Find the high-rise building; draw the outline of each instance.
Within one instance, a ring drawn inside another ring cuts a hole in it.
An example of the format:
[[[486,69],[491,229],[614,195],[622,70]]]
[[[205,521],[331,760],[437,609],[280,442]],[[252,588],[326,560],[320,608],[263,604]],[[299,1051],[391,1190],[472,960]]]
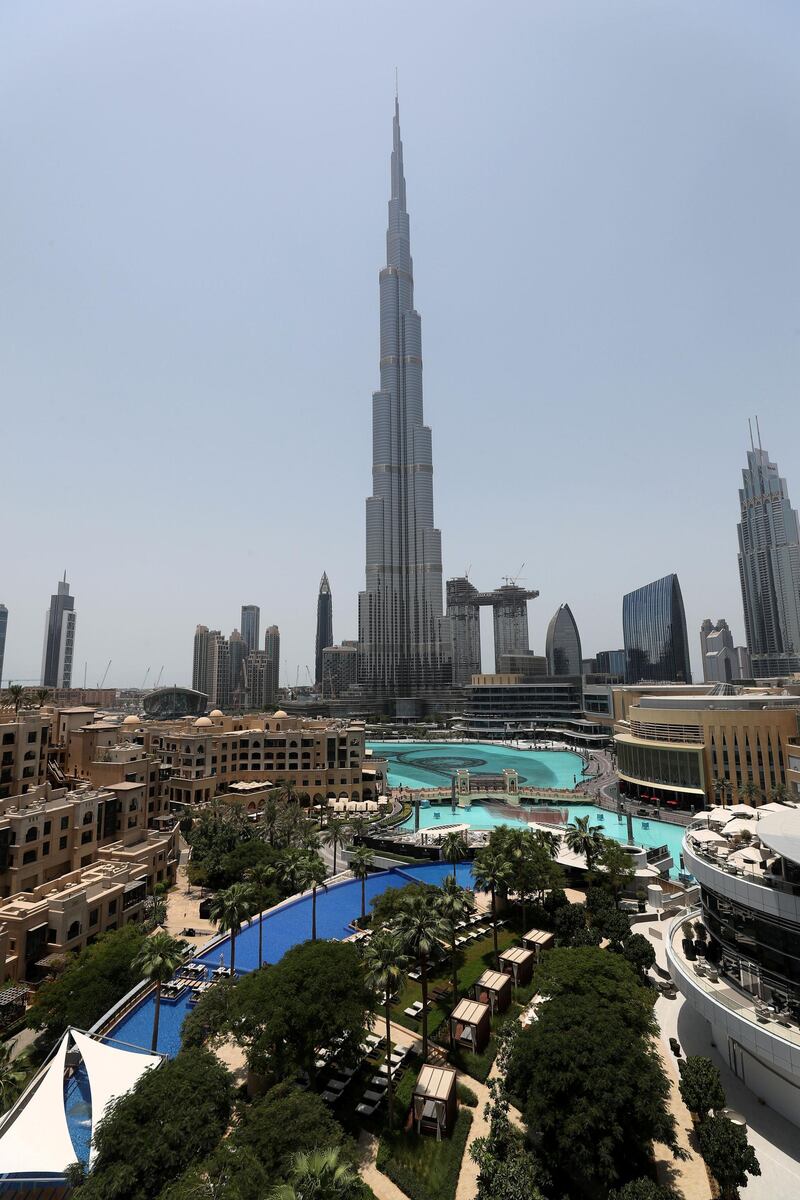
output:
[[[74,651],[76,613],[74,609],[74,598],[70,594],[65,571],[63,580],[58,582],[57,593],[51,596],[51,601],[46,616],[41,679],[42,687],[55,688],[70,688]]]
[[[708,617],[702,622],[700,632],[703,677],[705,682],[730,682],[751,676],[751,670],[748,651],[743,647],[735,647],[732,635],[726,620],[720,618],[715,625]]]
[[[230,706],[232,701],[231,690],[230,649],[228,640],[218,631],[209,631],[208,652],[208,687],[207,691],[210,707],[224,709]]]
[[[605,674],[618,677],[621,683],[625,675],[625,649],[599,651],[595,657],[595,665],[597,673]]]
[[[8,610],[5,604],[0,603],[0,686],[2,685],[3,675],[3,668],[8,616]]]
[[[206,625],[197,625],[194,637],[192,681],[192,689],[209,695],[209,680],[208,665],[209,643],[211,633]],[[214,635],[218,635],[219,631],[213,631]]]
[[[329,581],[326,573],[323,573],[320,583],[317,604],[317,614],[315,656],[315,682],[318,688],[323,686],[323,650],[333,644],[332,597]]]
[[[266,651],[262,650],[255,650],[248,655],[243,664],[244,705],[249,709],[263,710],[274,701],[273,688],[274,671],[272,663]]]
[[[452,670],[453,684],[457,686],[469,686],[473,675],[481,673],[481,650],[480,617],[477,588],[465,576],[448,580],[446,584],[447,614],[452,640]]]
[[[576,622],[568,604],[561,604],[549,622],[546,638],[546,655],[550,676],[580,675],[582,668],[582,658],[580,637]]]
[[[671,574],[623,596],[623,635],[626,663],[626,683],[636,683],[642,681],[691,683],[691,675],[685,615],[681,591],[677,575]]]
[[[241,609],[241,634],[245,642],[248,653],[258,650],[260,645],[260,608],[256,605],[243,605]]]
[[[243,666],[248,654],[247,644],[240,631],[235,629],[232,632],[228,641],[230,670],[230,690],[231,704],[235,707],[241,707],[244,703],[244,689]]]
[[[332,699],[345,696],[349,689],[358,683],[358,641],[346,640],[339,645],[333,645],[323,649],[323,668],[322,695],[324,699]]]
[[[754,678],[765,678],[800,671],[800,529],[797,511],[791,507],[786,481],[779,476],[777,466],[760,446],[756,448],[751,439],[751,449],[747,454],[748,465],[742,472],[743,486],[739,491],[741,518],[738,527],[739,553],[738,558],[747,644]]]
[[[264,649],[269,659],[271,671],[268,694],[268,703],[274,703],[277,698],[279,686],[280,646],[280,637],[279,628],[275,625],[270,625],[265,632],[265,642]]]
[[[398,104],[395,100],[386,265],[380,272],[380,390],[373,394],[373,494],[366,501],[366,586],[359,596],[360,679],[371,691],[399,695],[451,685],[450,639],[443,614],[441,536],[434,524],[431,431],[423,419],[421,319],[414,307],[413,275]]]

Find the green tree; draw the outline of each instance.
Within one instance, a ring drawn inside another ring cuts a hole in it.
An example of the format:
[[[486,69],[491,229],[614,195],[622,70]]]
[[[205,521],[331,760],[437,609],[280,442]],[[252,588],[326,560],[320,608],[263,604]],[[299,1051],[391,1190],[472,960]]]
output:
[[[166,932],[157,933],[146,939],[135,961],[135,966],[143,977],[155,985],[155,998],[151,1050],[155,1053],[157,1049],[160,1012],[161,995],[163,984],[169,981],[183,961],[183,955],[180,943]]]
[[[165,1062],[159,1069],[145,1072],[130,1092],[116,1101],[93,1132],[95,1158],[86,1181],[75,1193],[76,1200],[151,1200],[193,1163],[202,1160],[216,1145],[227,1127],[232,1107],[233,1085],[230,1074],[213,1054],[204,1050],[192,1049],[180,1052],[174,1060]]]
[[[621,894],[633,879],[635,871],[633,859],[620,843],[610,838],[603,838],[599,852],[595,860],[604,881],[613,895],[617,907]]]
[[[136,924],[128,924],[119,930],[106,933],[71,959],[65,970],[57,977],[42,984],[27,1015],[27,1025],[45,1032],[46,1042],[54,1041],[70,1026],[87,1030],[141,979],[135,963],[145,939],[142,931]]]
[[[408,901],[399,914],[396,927],[398,935],[408,954],[416,960],[419,966],[423,1008],[421,1016],[422,1051],[423,1062],[428,1058],[428,969],[431,956],[437,953],[447,936],[447,929],[436,905],[431,905],[421,898],[415,898]]]
[[[277,797],[269,793],[265,801],[262,813],[262,828],[266,839],[270,847],[275,847],[276,834],[280,821],[280,808],[278,802]]]
[[[574,822],[568,823],[564,837],[567,846],[573,853],[585,855],[587,870],[591,871],[601,851],[604,839],[600,825],[590,825],[590,816],[576,817]]]
[[[625,1184],[621,1188],[613,1190],[609,1193],[608,1200],[682,1200],[681,1195],[671,1188],[657,1184],[645,1175]]]
[[[258,915],[258,965],[260,970],[263,964],[263,913],[269,899],[275,877],[275,868],[264,863],[249,868],[245,877],[252,890],[255,911]]]
[[[273,1200],[348,1200],[362,1190],[359,1176],[350,1164],[342,1161],[339,1147],[324,1150],[300,1151],[295,1156],[289,1182],[277,1186],[271,1193]]]
[[[544,848],[547,852],[551,859],[555,859],[560,851],[561,845],[561,835],[555,831],[541,827],[529,832],[534,843]]]
[[[20,708],[25,706],[26,698],[26,690],[24,686],[19,684],[12,684],[7,688],[4,699],[14,709],[15,715],[18,715]]]
[[[239,882],[218,893],[214,898],[210,907],[210,918],[216,925],[220,932],[229,932],[231,941],[230,965],[232,974],[235,972],[236,939],[245,920],[252,914],[254,906],[254,897],[252,887]]]
[[[393,1127],[393,1083],[391,1065],[392,1042],[391,1037],[391,1006],[405,984],[408,961],[401,938],[395,932],[388,929],[380,929],[371,938],[364,951],[364,964],[367,984],[379,997],[384,1009],[387,1049],[387,1066],[388,1072],[387,1085],[389,1128]]]
[[[249,1153],[259,1162],[268,1180],[273,1182],[287,1177],[291,1168],[293,1156],[299,1150],[312,1150],[319,1146],[344,1146],[343,1129],[319,1094],[311,1090],[302,1088],[292,1081],[285,1081],[271,1087],[255,1104],[241,1107],[239,1119],[229,1139],[236,1147]]]
[[[321,835],[323,843],[331,847],[333,856],[332,875],[337,875],[337,860],[338,850],[346,844],[348,833],[347,821],[330,815],[326,826]]]
[[[554,923],[554,932],[557,945],[562,947],[599,946],[601,938],[600,931],[595,927],[587,928],[586,911],[586,906],[580,903],[574,904],[569,903],[558,908],[555,914]]]
[[[34,693],[37,707],[41,709],[51,696],[51,691],[47,688],[43,687],[36,689]]]
[[[712,784],[712,789],[716,803],[724,807],[725,802],[730,790],[728,781],[722,777],[714,777]]]
[[[756,805],[759,800],[763,798],[762,793],[758,786],[752,778],[749,778],[744,784],[740,790],[740,798],[746,803],[752,805]]]
[[[318,888],[326,886],[327,870],[324,862],[318,854],[312,853],[307,853],[303,855],[303,859],[298,876],[298,884],[301,891],[311,890],[312,901],[311,910],[312,914],[311,931],[311,941],[317,941],[316,909]]]
[[[292,947],[269,971],[252,972],[240,978],[232,992],[229,1013],[229,1030],[234,1039],[245,1048],[249,1066],[255,1072],[280,1080],[304,1069],[313,1078],[316,1072],[317,1047],[338,1042],[337,1059],[344,1065],[356,1065],[374,996],[366,984],[363,964],[355,944],[335,941],[308,942]]]
[[[637,971],[642,980],[646,979],[647,974],[656,963],[656,956],[655,949],[644,935],[637,933],[631,933],[623,944],[622,950],[623,956]]]
[[[451,830],[442,839],[440,846],[441,859],[452,865],[454,881],[456,878],[456,870],[457,864],[465,859],[468,847],[464,834],[457,830]]]
[[[770,801],[774,803],[785,804],[789,798],[789,792],[786,784],[782,782],[778,782],[770,791]]]
[[[489,845],[478,852],[475,857],[473,871],[476,888],[490,894],[494,953],[496,969],[499,969],[499,955],[497,929],[497,899],[498,891],[505,892],[511,883],[513,868],[508,856],[500,849]]]
[[[353,878],[359,881],[361,885],[361,919],[364,920],[366,913],[366,882],[374,863],[374,857],[370,849],[360,844],[352,854],[349,863],[349,868]]]
[[[280,779],[275,784],[276,797],[283,805],[298,804],[299,798],[296,785],[290,780]]]
[[[719,1070],[707,1056],[691,1055],[678,1060],[680,1079],[679,1085],[681,1096],[687,1108],[701,1119],[705,1119],[712,1109],[721,1109],[725,1107],[726,1099]]]
[[[238,983],[233,979],[223,979],[212,988],[202,994],[197,1004],[190,1008],[183,1021],[181,1028],[181,1044],[184,1048],[199,1047],[217,1042],[230,1032],[232,994]]]
[[[473,892],[458,885],[455,878],[448,876],[442,883],[437,903],[439,912],[447,929],[451,955],[452,1000],[454,1007],[458,1000],[458,965],[457,928],[460,923],[470,917],[474,911],[475,906]]]
[[[697,1133],[700,1150],[706,1164],[719,1185],[722,1200],[735,1200],[738,1188],[746,1188],[749,1176],[761,1176],[760,1165],[753,1148],[748,1144],[746,1130],[734,1124],[725,1116],[713,1116],[700,1123]]]
[[[486,1111],[489,1119],[489,1132],[487,1136],[475,1139],[470,1148],[470,1155],[479,1167],[477,1200],[544,1200],[541,1189],[541,1170],[533,1157],[526,1149],[522,1135],[514,1128],[508,1116],[509,1100],[495,1079],[489,1083],[491,1099]]]
[[[4,1113],[17,1099],[21,1091],[24,1074],[18,1061],[12,1058],[12,1047],[10,1043],[4,1042],[0,1044],[0,1113]]]

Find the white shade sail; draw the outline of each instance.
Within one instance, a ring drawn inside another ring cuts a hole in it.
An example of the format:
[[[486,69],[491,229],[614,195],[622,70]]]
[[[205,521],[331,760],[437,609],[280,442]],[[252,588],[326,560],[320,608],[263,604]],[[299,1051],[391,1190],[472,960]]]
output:
[[[709,844],[726,845],[726,839],[720,834],[708,829],[702,829],[694,830],[689,831],[689,836],[692,841],[704,844]]]
[[[130,1091],[145,1071],[157,1065],[162,1061],[161,1056],[122,1049],[94,1039],[74,1029],[73,1036],[84,1062],[88,1075],[91,1094],[92,1118],[92,1147],[90,1153],[90,1164],[94,1157],[94,1135],[96,1127],[114,1100]]]
[[[77,1157],[68,1128],[65,1110],[64,1091],[65,1062],[70,1034],[68,1030],[63,1037],[49,1064],[33,1088],[26,1091],[18,1104],[10,1113],[0,1136],[0,1176],[15,1175],[34,1178],[49,1175],[61,1175]]]

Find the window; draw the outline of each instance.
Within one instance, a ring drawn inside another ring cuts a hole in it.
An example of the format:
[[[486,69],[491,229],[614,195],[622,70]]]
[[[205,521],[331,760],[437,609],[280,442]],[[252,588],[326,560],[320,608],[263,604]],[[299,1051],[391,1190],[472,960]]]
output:
[[[89,912],[89,925],[93,926],[97,925],[99,917],[99,909],[95,908]]]
[[[62,816],[60,822],[60,826],[61,830],[66,830],[69,826],[69,816]]]
[[[51,833],[52,821],[48,820],[44,822],[43,829],[43,833],[45,836]]]
[[[81,844],[84,845],[92,841],[93,835],[91,830],[87,830],[82,833],[81,838]]]
[[[37,826],[32,826],[27,829],[25,837],[25,842],[29,843],[38,839],[39,834]]]
[[[116,914],[117,908],[117,900],[115,899],[109,902],[108,907],[108,915],[111,916]]]
[[[24,851],[22,858],[22,864],[26,865],[36,861],[37,857],[37,853],[35,849]]]
[[[70,941],[79,936],[81,932],[81,926],[78,920],[72,922],[67,931],[66,941]]]
[[[14,745],[14,735],[11,731],[3,735],[2,744],[5,745]]]
[[[68,836],[62,836],[59,840],[59,849],[63,850],[67,848],[68,840]]]
[[[37,735],[35,731],[28,733],[27,739],[27,743],[30,744],[35,743],[37,739]]]
[[[86,825],[91,824],[94,818],[94,815],[92,811],[87,811],[83,817],[83,824]]]

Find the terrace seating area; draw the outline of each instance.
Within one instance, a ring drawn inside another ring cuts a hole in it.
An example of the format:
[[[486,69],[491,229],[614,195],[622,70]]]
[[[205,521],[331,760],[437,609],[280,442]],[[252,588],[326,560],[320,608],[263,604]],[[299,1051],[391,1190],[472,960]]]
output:
[[[800,871],[763,843],[759,833],[760,821],[769,814],[792,811],[797,806],[772,802],[756,807],[740,804],[727,807],[717,806],[696,814],[687,830],[687,844],[693,853],[723,870],[726,874],[742,877],[748,881],[800,895]]]
[[[356,1113],[367,1118],[373,1116],[383,1101],[387,1092],[390,1070],[393,1082],[401,1078],[409,1051],[408,1047],[392,1044],[391,1054],[387,1053],[386,1038],[370,1033],[361,1048],[355,1065],[343,1065],[338,1059],[340,1048],[335,1045],[318,1049],[315,1065],[322,1077],[322,1099],[329,1104],[337,1104],[357,1080],[361,1089],[355,1107]]]

